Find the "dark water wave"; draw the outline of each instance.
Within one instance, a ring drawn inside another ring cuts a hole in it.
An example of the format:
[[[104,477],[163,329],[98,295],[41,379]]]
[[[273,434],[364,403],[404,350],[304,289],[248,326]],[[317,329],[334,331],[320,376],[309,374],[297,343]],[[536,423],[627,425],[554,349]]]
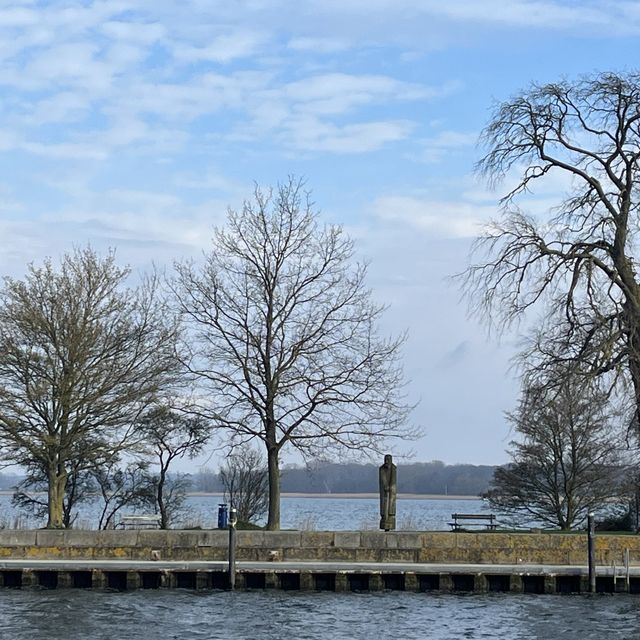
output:
[[[184,591],[119,593],[84,591],[5,591],[0,592],[0,637],[15,640],[112,640],[169,639],[192,640],[215,638],[244,639],[371,639],[514,639],[640,639],[640,598],[626,595],[606,596],[545,596],[498,594],[474,595],[440,595],[391,592],[372,594],[292,593],[275,592],[197,593]]]

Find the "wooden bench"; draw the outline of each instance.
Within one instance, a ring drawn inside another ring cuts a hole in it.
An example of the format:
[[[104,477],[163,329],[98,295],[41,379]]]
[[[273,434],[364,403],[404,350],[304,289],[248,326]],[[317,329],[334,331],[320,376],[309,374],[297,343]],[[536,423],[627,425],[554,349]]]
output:
[[[496,517],[494,514],[467,514],[455,513],[451,516],[454,522],[450,522],[449,525],[454,531],[462,531],[469,527],[484,527],[493,530],[497,528]]]
[[[123,515],[115,528],[130,529],[160,529],[160,516],[153,514],[149,515]]]

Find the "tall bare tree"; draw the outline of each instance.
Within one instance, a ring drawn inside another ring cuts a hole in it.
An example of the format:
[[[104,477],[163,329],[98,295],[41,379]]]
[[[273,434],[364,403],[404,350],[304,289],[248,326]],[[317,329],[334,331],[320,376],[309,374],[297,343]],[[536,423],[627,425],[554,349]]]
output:
[[[529,308],[542,306],[546,315],[525,356],[534,372],[539,373],[563,363],[573,363],[574,369],[592,375],[611,374],[614,379],[630,382],[635,402],[635,423],[640,405],[640,283],[636,269],[637,233],[639,218],[638,162],[640,157],[640,74],[602,73],[571,82],[537,85],[497,107],[482,137],[488,151],[477,167],[493,184],[506,176],[516,182],[502,199],[503,217],[491,225],[477,247],[478,262],[466,272],[466,288],[474,310],[502,327],[522,317]],[[566,192],[541,224],[518,208],[517,198],[554,178],[566,184]]]
[[[510,444],[511,463],[496,469],[488,497],[493,506],[509,514],[525,517],[567,530],[583,524],[589,512],[602,510],[611,498],[621,498],[622,463],[621,440],[616,423],[617,417],[610,407],[606,393],[593,382],[585,384],[583,379],[554,372],[548,384],[525,384],[518,410],[507,415],[517,437]]]
[[[338,226],[321,227],[300,182],[292,178],[273,193],[256,188],[253,201],[245,202],[241,212],[229,210],[227,227],[215,231],[213,247],[201,268],[192,263],[179,264],[173,287],[190,330],[189,341],[181,350],[186,367],[210,393],[209,403],[201,403],[200,410],[231,430],[235,441],[261,440],[266,449],[269,478],[268,529],[280,528],[280,454],[287,444],[308,456],[335,447],[359,452],[377,450],[386,438],[411,437],[415,433],[404,425],[410,409],[403,396],[403,377],[399,360],[403,338],[382,338],[376,329],[385,307],[374,302],[365,284],[366,266],[353,263],[353,244]]]
[[[7,458],[26,467],[40,469],[46,478],[48,497],[48,528],[64,527],[63,506],[70,470],[76,475],[112,458],[127,443],[133,421],[175,372],[174,357],[176,326],[159,299],[155,282],[150,280],[137,289],[124,286],[130,270],[116,266],[114,253],[102,257],[87,247],[65,255],[57,267],[48,258],[41,267],[30,265],[23,280],[6,278],[0,296],[0,442]]]

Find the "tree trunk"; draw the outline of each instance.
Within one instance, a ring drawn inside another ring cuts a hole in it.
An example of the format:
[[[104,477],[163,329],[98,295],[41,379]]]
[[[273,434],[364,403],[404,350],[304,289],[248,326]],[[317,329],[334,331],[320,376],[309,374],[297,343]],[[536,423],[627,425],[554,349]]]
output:
[[[63,529],[64,525],[63,514],[64,500],[67,478],[67,474],[62,465],[56,465],[56,468],[50,469],[49,473],[48,490],[48,521],[46,527],[53,529]]]
[[[629,337],[629,367],[634,394],[635,408],[633,418],[633,425],[635,428],[636,434],[640,433],[640,345],[640,340],[637,333],[635,333]]]
[[[166,470],[162,467],[160,471],[157,488],[157,500],[160,517],[160,528],[164,530],[169,528],[169,526],[167,510],[164,498],[164,489],[166,478]]]
[[[267,530],[280,530],[280,489],[279,456],[279,452],[277,447],[270,447],[268,450],[268,468],[269,490],[269,504],[268,519],[266,527]]]
[[[633,388],[635,404],[633,423],[636,433],[640,433],[640,306],[640,286],[637,281],[630,261],[625,258],[617,266],[630,292],[625,300],[622,320],[627,342],[629,371]]]

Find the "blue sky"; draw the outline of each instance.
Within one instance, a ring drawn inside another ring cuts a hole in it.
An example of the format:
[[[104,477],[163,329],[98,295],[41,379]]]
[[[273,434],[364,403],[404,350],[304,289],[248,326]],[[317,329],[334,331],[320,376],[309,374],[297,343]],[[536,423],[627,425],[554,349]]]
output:
[[[391,303],[384,329],[410,332],[405,356],[411,396],[422,401],[414,416],[427,435],[413,446],[417,459],[480,463],[503,463],[510,434],[502,414],[517,398],[517,384],[508,368],[517,334],[492,342],[483,327],[468,318],[458,292],[446,278],[464,268],[473,236],[496,211],[497,196],[473,175],[473,164],[482,154],[476,142],[495,102],[508,98],[526,85],[603,70],[625,71],[637,61],[640,29],[640,2],[533,0],[325,0],[321,2],[180,0],[0,1],[0,274],[21,275],[26,264],[88,242],[98,248],[116,246],[121,260],[139,269],[202,253],[229,205],[237,208],[251,193],[253,182],[272,185],[292,174],[305,177],[325,221],[342,223],[356,240],[360,254],[371,261],[370,284],[377,299]],[[564,186],[554,179],[528,199],[528,208],[542,217]]]

